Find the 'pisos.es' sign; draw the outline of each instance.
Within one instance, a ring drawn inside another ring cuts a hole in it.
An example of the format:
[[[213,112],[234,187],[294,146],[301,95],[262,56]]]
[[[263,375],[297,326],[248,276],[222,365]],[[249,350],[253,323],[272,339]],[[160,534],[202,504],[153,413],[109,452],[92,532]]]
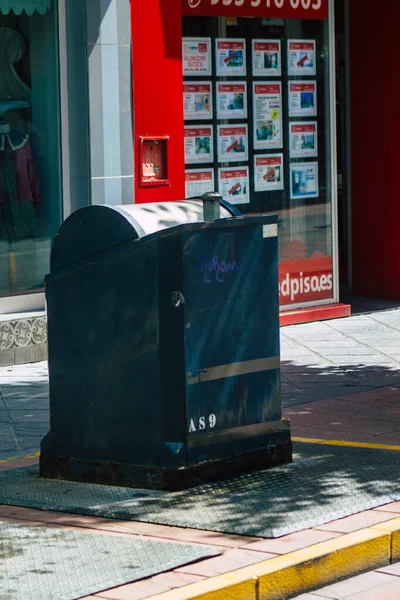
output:
[[[237,16],[273,18],[318,19],[328,19],[328,0],[182,0],[183,14],[195,16]]]

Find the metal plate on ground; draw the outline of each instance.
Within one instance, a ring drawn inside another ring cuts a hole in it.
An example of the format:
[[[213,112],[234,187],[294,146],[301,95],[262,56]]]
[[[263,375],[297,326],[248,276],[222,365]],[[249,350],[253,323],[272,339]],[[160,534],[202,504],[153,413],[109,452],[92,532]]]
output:
[[[400,487],[398,476],[400,469],[400,452],[309,444],[294,444],[295,455],[293,464],[251,474],[226,481],[204,485],[181,492],[156,492],[126,488],[77,483],[39,478],[37,466],[15,469],[0,473],[0,503],[11,505],[128,520],[132,520],[228,533],[266,537],[277,537],[319,525],[400,499]]]
[[[83,533],[75,531],[33,526],[29,527],[0,521],[0,598],[10,600],[30,599],[51,600],[72,600],[150,576],[208,556],[214,556],[219,554],[210,548],[183,544],[171,543],[114,535],[104,535],[96,533]]]

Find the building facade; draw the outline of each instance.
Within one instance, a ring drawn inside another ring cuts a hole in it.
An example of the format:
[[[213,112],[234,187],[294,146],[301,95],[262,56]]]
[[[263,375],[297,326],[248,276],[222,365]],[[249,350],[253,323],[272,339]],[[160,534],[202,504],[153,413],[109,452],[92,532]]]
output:
[[[349,306],[341,301],[341,289],[350,289],[359,294],[396,299],[400,296],[396,250],[397,205],[395,198],[396,79],[389,72],[389,49],[398,39],[390,34],[398,10],[391,1],[377,28],[374,10],[366,9],[374,0],[156,0],[0,0],[0,314],[44,309],[43,279],[48,271],[51,243],[62,221],[73,211],[91,203],[116,205],[181,199],[217,189],[244,214],[265,213],[279,214],[281,322],[291,323],[349,314]],[[384,217],[376,217],[377,200],[385,197]],[[365,47],[372,38],[378,41],[373,50]]]

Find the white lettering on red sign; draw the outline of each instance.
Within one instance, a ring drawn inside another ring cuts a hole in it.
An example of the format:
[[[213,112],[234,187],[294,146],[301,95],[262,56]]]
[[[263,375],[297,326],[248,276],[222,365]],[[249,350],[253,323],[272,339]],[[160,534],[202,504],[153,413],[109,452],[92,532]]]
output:
[[[260,7],[264,4],[266,8],[271,8],[275,6],[277,8],[282,8],[285,6],[285,2],[294,9],[303,8],[306,10],[310,9],[319,10],[322,5],[322,0],[250,0],[250,3],[252,7]],[[235,6],[240,7],[245,5],[248,0],[211,0],[211,5],[215,6],[221,3],[224,6]],[[188,0],[190,8],[197,8],[200,4],[202,0]]]
[[[222,14],[220,10],[227,9],[227,14],[232,10],[235,14],[239,14],[236,9],[241,9],[244,15],[247,9],[251,13],[259,14],[263,11],[277,11],[284,13],[286,17],[296,18],[296,11],[302,12],[304,17],[304,11],[309,11],[310,15],[314,14],[313,18],[327,18],[327,0],[183,0],[183,14],[189,14],[193,11],[199,14],[212,16],[215,10],[215,14]],[[316,15],[321,12],[321,16]]]

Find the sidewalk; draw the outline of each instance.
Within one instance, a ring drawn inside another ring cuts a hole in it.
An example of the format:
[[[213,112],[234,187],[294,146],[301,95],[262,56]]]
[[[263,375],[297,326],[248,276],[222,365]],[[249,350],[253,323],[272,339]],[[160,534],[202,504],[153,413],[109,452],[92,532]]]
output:
[[[49,420],[47,371],[45,363],[0,369],[0,529],[0,553],[5,543],[17,556],[6,554],[9,577],[15,577],[7,598],[82,598],[86,589],[96,598],[139,600],[155,596],[162,600],[176,600],[193,598],[271,600],[289,598],[331,582],[400,560],[400,501],[400,487],[397,483],[400,461],[400,309],[340,320],[281,329],[283,413],[291,420],[296,460],[292,465],[230,483],[172,497],[163,494],[120,490],[117,503],[106,487],[69,484],[43,489],[35,476],[40,441],[47,431]],[[30,551],[34,539],[41,547],[50,540],[55,550],[52,559]],[[108,571],[105,550],[119,559]],[[79,577],[72,588],[70,579],[75,563]],[[97,569],[92,579],[83,573]],[[56,585],[51,577],[59,571]],[[26,577],[16,577],[15,568]],[[6,597],[0,584],[0,597]],[[29,580],[31,588],[22,587]]]

